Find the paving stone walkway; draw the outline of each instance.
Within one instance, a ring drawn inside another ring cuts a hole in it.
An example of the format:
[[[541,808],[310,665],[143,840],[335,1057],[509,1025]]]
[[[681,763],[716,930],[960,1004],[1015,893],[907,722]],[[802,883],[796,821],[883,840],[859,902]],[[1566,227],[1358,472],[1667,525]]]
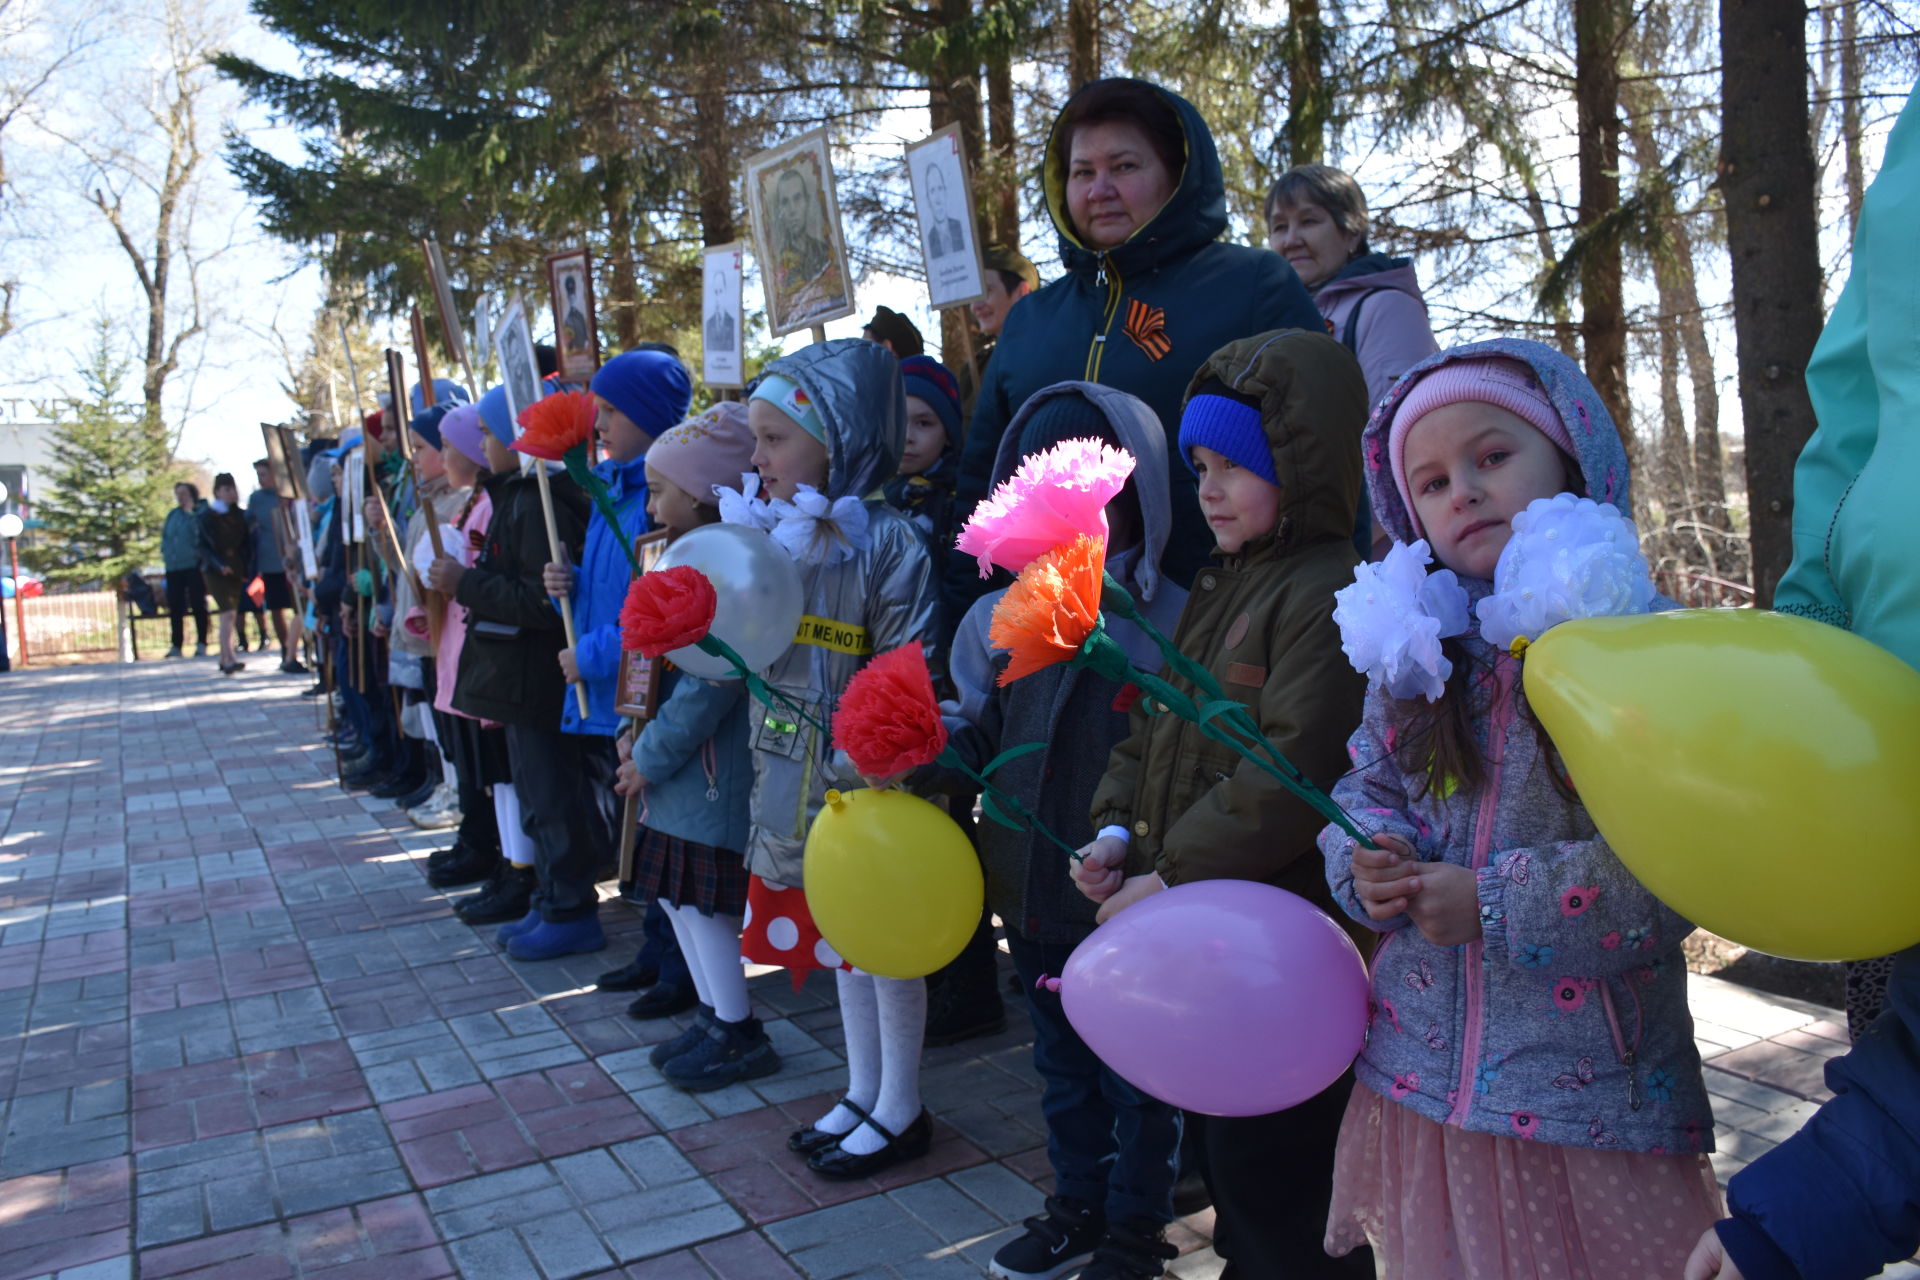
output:
[[[830,979],[819,974],[799,993],[777,972],[755,977],[752,995],[787,1066],[770,1079],[694,1097],[665,1086],[646,1060],[647,1046],[680,1028],[625,1019],[625,999],[592,990],[593,975],[631,955],[639,920],[618,902],[602,912],[613,938],[606,954],[530,965],[511,963],[424,881],[423,860],[445,837],[417,831],[385,803],[341,793],[300,680],[251,672],[223,680],[210,660],[11,673],[0,686],[0,1279],[387,1280],[565,1278],[971,1280],[1039,1203],[1047,1177],[1038,1089],[1018,1000],[1005,1035],[927,1053],[923,1086],[937,1136],[929,1157],[861,1184],[822,1183],[783,1149],[786,1132],[818,1115],[845,1079]],[[1723,1178],[1794,1129],[1824,1094],[1819,1068],[1845,1044],[1834,1012],[1696,978],[1695,1005],[1718,1113]],[[1205,1213],[1175,1225],[1181,1280],[1218,1276]]]

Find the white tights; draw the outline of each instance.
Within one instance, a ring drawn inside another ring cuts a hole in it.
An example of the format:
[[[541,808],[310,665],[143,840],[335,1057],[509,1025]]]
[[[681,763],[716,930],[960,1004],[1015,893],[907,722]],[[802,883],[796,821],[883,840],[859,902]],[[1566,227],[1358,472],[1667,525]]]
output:
[[[750,1009],[745,970],[741,962],[740,947],[741,917],[721,914],[703,915],[696,907],[662,902],[701,1003],[711,1007],[720,1022],[737,1023],[749,1018]]]
[[[514,786],[510,783],[496,783],[491,787],[502,851],[511,865],[520,868],[533,866],[536,859],[532,840],[526,833],[522,824],[522,809]]]
[[[849,1080],[846,1097],[894,1135],[901,1132],[920,1115],[919,1072],[927,1008],[925,979],[890,979],[857,972],[839,971],[837,981],[845,1038]],[[885,1138],[843,1106],[837,1106],[815,1125],[823,1132],[843,1134],[840,1149],[854,1155],[873,1153],[885,1145]]]

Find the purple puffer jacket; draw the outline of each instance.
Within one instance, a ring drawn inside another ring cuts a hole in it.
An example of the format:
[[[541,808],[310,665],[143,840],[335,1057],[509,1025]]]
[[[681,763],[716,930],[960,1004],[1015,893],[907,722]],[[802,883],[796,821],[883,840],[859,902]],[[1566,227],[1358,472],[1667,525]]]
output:
[[[1369,406],[1377,406],[1400,376],[1438,351],[1412,260],[1371,253],[1348,263],[1340,272],[1313,292],[1315,303],[1335,339],[1347,343],[1349,327],[1352,331],[1351,348],[1361,364],[1366,381]],[[1357,323],[1348,324],[1358,308]]]
[[[1333,826],[1319,837],[1334,897],[1353,917],[1386,935],[1373,955],[1373,1021],[1355,1073],[1363,1084],[1433,1120],[1476,1131],[1566,1145],[1665,1153],[1712,1150],[1712,1119],[1688,1012],[1682,940],[1694,928],[1639,885],[1599,836],[1585,808],[1554,789],[1552,770],[1560,767],[1520,698],[1520,662],[1480,639],[1477,628],[1464,639],[1475,671],[1472,723],[1489,771],[1486,786],[1472,795],[1442,786],[1416,800],[1420,779],[1394,762],[1400,723],[1383,688],[1370,688],[1364,721],[1348,745],[1356,768],[1332,792],[1363,830],[1399,834],[1426,860],[1470,867],[1477,876],[1482,938],[1465,946],[1441,947],[1427,941],[1405,916],[1372,923],[1353,890],[1350,838]],[[1413,528],[1385,463],[1387,430],[1408,389],[1426,371],[1460,358],[1507,356],[1530,364],[1568,426],[1591,497],[1627,508],[1626,459],[1606,410],[1574,363],[1547,347],[1517,340],[1495,340],[1452,349],[1418,366],[1376,410],[1363,441],[1376,520],[1392,537],[1410,542]],[[1475,603],[1492,589],[1486,580],[1461,579]]]

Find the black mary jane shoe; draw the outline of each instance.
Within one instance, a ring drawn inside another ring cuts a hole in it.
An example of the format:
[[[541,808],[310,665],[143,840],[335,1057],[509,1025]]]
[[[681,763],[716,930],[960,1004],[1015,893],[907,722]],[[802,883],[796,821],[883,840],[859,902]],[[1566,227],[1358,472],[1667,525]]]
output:
[[[837,1144],[814,1151],[808,1158],[808,1168],[817,1175],[834,1180],[855,1180],[869,1177],[896,1164],[924,1156],[931,1147],[931,1114],[923,1109],[917,1118],[896,1136],[869,1117],[865,1122],[887,1140],[882,1148],[871,1153],[858,1155],[847,1153]]]
[[[790,1133],[787,1143],[788,1151],[811,1157],[815,1153],[834,1146],[847,1134],[828,1132],[811,1126]],[[864,1123],[872,1123],[870,1115],[862,1108],[843,1097],[837,1105],[853,1113]]]

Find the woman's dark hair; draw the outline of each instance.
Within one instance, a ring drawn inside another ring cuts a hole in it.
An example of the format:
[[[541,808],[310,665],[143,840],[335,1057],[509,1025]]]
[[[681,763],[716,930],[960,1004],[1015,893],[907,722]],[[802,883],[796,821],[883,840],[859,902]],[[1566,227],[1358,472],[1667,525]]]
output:
[[[1367,238],[1370,226],[1365,196],[1357,181],[1340,169],[1325,165],[1309,164],[1294,167],[1283,174],[1270,188],[1263,206],[1264,219],[1270,225],[1276,205],[1294,207],[1306,202],[1317,205],[1327,213],[1341,233],[1360,237],[1353,256],[1368,252]]]
[[[218,473],[213,480],[213,488],[217,490],[224,486],[238,489],[232,473]]]
[[[179,488],[184,488],[188,491],[191,501],[197,503],[200,499],[201,495],[196,485],[190,482],[182,481],[175,485],[176,492]]]
[[[1081,128],[1098,124],[1125,123],[1141,129],[1169,174],[1177,181],[1185,166],[1187,149],[1184,129],[1174,108],[1158,91],[1143,81],[1115,78],[1091,82],[1074,95],[1063,110],[1057,128],[1062,150],[1061,163],[1068,161],[1076,132]]]

